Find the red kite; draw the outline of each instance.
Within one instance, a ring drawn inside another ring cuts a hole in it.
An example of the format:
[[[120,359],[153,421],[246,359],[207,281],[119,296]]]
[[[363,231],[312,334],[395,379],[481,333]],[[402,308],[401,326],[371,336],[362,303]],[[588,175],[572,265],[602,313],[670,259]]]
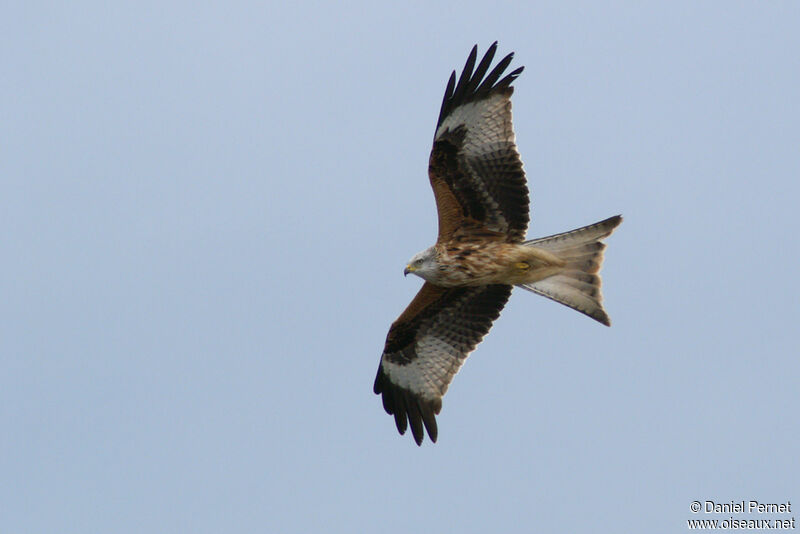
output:
[[[422,444],[425,429],[434,443],[438,434],[435,415],[439,413],[447,387],[467,357],[488,332],[516,286],[544,296],[579,311],[607,326],[611,323],[602,305],[600,270],[605,246],[602,242],[623,221],[620,215],[582,228],[543,238],[525,241],[529,217],[529,196],[523,165],[515,144],[511,110],[512,82],[521,74],[523,66],[502,77],[514,54],[507,55],[486,76],[498,45],[495,41],[475,69],[477,46],[472,49],[459,80],[453,71],[445,91],[429,161],[429,177],[438,210],[438,238],[435,245],[412,257],[405,270],[426,280],[420,291],[389,330],[373,390],[381,395],[385,411],[394,417],[399,434],[404,434],[410,423],[415,443]]]

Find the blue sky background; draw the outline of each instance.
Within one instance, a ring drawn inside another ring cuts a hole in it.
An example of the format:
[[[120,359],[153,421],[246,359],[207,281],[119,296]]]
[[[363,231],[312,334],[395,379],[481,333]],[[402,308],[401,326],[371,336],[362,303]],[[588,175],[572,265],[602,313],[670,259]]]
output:
[[[0,530],[5,533],[344,532],[682,532],[689,518],[729,518],[689,512],[691,500],[800,502],[798,290],[798,198],[800,194],[800,5],[794,2],[528,3],[509,2],[412,3],[165,3],[21,3],[3,8],[0,23],[0,460]],[[608,242],[604,292],[614,326],[609,329],[550,301],[517,290],[489,336],[463,367],[443,403],[438,444],[416,447],[409,436],[400,437],[371,388],[387,329],[422,283],[401,273],[407,259],[436,239],[436,216],[426,174],[428,152],[445,82],[476,42],[482,51],[494,40],[527,68],[516,84],[513,121],[532,191],[531,238],[564,231],[622,212],[626,221]]]

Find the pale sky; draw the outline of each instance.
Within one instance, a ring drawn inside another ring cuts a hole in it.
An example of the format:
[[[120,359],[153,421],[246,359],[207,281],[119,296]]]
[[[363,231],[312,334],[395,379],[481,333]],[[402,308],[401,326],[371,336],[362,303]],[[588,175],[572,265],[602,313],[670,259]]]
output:
[[[800,4],[792,2],[536,3],[463,2],[442,8],[425,3],[286,3],[23,3],[4,8],[0,20],[0,296],[0,533],[423,532],[673,533],[687,531],[687,519],[726,519],[734,514],[691,513],[691,501],[800,502],[798,289],[800,168]],[[603,276],[611,329],[536,295],[517,290],[493,329],[454,380],[439,416],[439,441],[417,448],[409,434],[401,437],[371,389],[387,330],[422,283],[401,273],[407,259],[436,240],[436,212],[425,170],[446,79],[477,42],[481,54],[494,40],[526,70],[515,83],[513,122],[532,193],[531,238],[564,231],[622,212],[626,220],[609,240]]]

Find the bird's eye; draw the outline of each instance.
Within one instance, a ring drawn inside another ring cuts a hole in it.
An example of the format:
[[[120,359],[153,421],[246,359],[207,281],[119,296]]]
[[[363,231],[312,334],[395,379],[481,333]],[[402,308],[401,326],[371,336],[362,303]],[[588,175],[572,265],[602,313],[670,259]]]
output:
[[[422,259],[419,259],[415,261],[415,265],[420,266],[418,265],[422,265],[423,261]]]

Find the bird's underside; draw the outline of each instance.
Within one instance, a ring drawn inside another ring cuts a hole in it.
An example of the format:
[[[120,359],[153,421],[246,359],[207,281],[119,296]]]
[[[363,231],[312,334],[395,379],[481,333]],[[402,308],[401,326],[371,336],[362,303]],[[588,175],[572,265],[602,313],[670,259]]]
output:
[[[436,246],[438,269],[425,279],[437,285],[448,287],[502,284],[516,285],[526,283],[533,283],[559,272],[565,265],[565,261],[541,248],[494,240],[477,240],[473,241],[444,243]]]
[[[445,92],[429,163],[429,175],[439,214],[439,234],[436,244],[412,258],[405,270],[426,280],[414,300],[390,327],[373,390],[381,395],[386,412],[394,416],[398,430],[403,435],[410,424],[416,444],[421,445],[425,431],[435,443],[438,433],[436,418],[448,386],[470,352],[478,345],[502,310],[514,286],[522,287],[577,310],[608,326],[610,321],[602,305],[600,270],[603,260],[604,240],[622,221],[619,215],[582,228],[549,237],[525,241],[529,215],[529,196],[522,163],[516,148],[511,119],[511,83],[523,71],[521,67],[500,79],[514,55],[509,53],[492,71],[488,70],[497,48],[494,42],[476,68],[477,47],[473,48],[458,83],[453,72]]]

